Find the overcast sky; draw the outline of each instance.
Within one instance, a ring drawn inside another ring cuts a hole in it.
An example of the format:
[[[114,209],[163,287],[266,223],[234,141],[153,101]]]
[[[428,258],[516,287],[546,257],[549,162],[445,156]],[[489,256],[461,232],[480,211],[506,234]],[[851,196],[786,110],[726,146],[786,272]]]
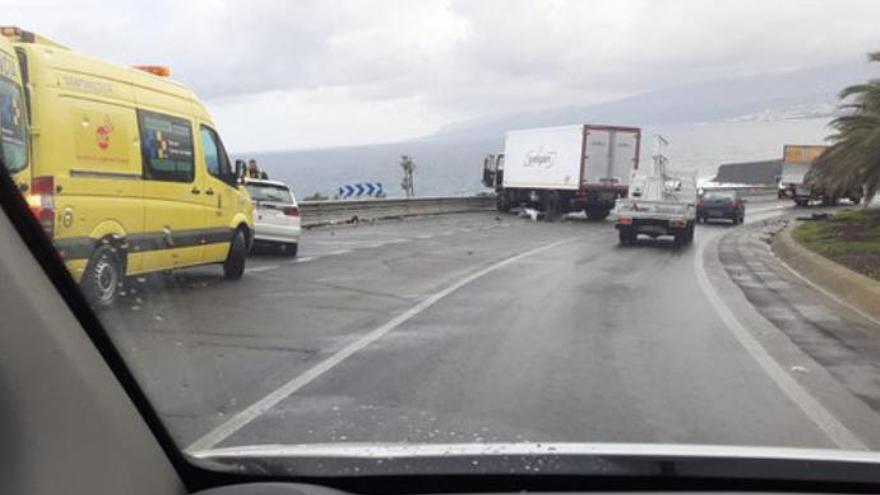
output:
[[[428,134],[449,123],[495,112],[594,103],[653,89],[724,77],[803,68],[856,59],[880,47],[880,1],[739,0],[735,2],[634,0],[592,1],[437,0],[323,1],[214,1],[155,0],[140,2],[117,0],[0,2],[1,22],[33,30],[77,50],[126,64],[153,63],[171,66],[173,77],[192,87],[208,105],[229,148],[240,151],[306,148],[394,141]]]

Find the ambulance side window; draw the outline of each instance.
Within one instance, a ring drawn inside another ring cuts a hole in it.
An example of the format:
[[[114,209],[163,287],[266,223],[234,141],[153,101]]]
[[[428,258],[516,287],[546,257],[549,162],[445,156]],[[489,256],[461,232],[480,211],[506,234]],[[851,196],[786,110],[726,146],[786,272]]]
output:
[[[0,76],[0,139],[2,143],[3,160],[9,172],[17,172],[26,167],[28,156],[27,133],[25,127],[25,112],[20,87],[11,80]]]
[[[142,110],[138,110],[138,120],[144,168],[144,178],[150,180],[182,182],[192,182],[194,178],[194,160],[192,127],[191,122],[185,119]]]
[[[228,157],[218,136],[214,130],[206,126],[202,125],[200,131],[202,150],[208,172],[212,175],[221,179],[230,175],[232,172]]]

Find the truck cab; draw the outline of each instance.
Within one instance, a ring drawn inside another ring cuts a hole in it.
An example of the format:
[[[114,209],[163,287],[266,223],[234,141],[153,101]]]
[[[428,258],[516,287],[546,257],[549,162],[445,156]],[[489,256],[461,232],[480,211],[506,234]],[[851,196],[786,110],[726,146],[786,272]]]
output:
[[[508,196],[503,192],[504,168],[505,155],[502,151],[501,153],[491,153],[486,155],[483,161],[483,169],[482,184],[488,188],[492,188],[496,195],[496,209],[503,212],[509,211],[512,206]]]
[[[483,173],[482,182],[485,187],[493,189],[497,191],[502,187],[504,158],[504,153],[491,153],[486,155],[483,161]]]

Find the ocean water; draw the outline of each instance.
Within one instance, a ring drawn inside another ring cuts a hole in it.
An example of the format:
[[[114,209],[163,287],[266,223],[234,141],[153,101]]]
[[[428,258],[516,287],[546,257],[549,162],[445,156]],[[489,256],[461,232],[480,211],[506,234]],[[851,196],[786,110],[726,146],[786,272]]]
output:
[[[416,196],[466,196],[485,191],[480,182],[483,155],[503,149],[503,135],[496,138],[449,141],[425,140],[363,146],[265,153],[233,154],[235,158],[256,158],[271,178],[284,181],[292,186],[299,200],[317,192],[333,198],[340,186],[362,182],[381,182],[388,197],[402,197],[403,192],[400,186],[402,172],[399,162],[402,154],[411,155],[416,163],[414,175]],[[827,118],[783,121],[715,122],[683,125],[643,127],[641,165],[648,166],[654,150],[653,134],[660,133],[671,142],[666,152],[674,169],[696,171],[701,179],[713,178],[720,164],[744,161],[768,160],[781,157],[783,144],[822,144],[827,133]]]

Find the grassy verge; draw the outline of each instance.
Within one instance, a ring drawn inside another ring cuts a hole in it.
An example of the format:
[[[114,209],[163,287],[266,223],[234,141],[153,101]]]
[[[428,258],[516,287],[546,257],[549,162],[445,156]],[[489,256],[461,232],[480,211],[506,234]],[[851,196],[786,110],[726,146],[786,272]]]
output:
[[[838,212],[828,220],[806,221],[792,231],[793,238],[807,248],[864,275],[880,280],[880,209],[863,210],[846,209]]]

